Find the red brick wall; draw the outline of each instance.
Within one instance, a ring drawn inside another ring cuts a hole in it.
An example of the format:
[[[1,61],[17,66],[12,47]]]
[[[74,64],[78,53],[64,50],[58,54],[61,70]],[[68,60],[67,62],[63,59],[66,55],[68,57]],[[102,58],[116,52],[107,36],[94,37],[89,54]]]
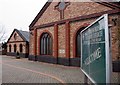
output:
[[[100,12],[103,11],[111,10],[112,9],[105,6],[101,5],[97,3],[89,2],[74,2],[70,3],[70,5],[66,8],[65,13],[65,19],[72,18],[79,16],[87,15]]]
[[[105,6],[101,5],[97,3],[89,2],[71,2],[69,6],[65,9],[64,14],[64,19],[67,19],[76,17],[80,16],[87,15],[100,12],[110,10],[112,9]],[[40,19],[36,22],[35,26],[48,23],[58,21],[60,20],[60,12],[57,10],[53,8],[59,3],[56,2],[51,3],[50,5],[43,14]]]
[[[110,26],[111,32],[111,37],[112,43],[111,41],[112,45],[111,47],[112,53],[111,52],[113,61],[116,60],[117,60],[118,55],[117,57],[118,54],[118,50],[119,50],[118,48],[118,42],[115,40],[116,38],[117,31],[118,25],[114,26],[114,24],[112,20],[112,19],[116,19],[114,18],[118,19],[118,15],[111,15],[113,16],[109,16],[109,24],[113,25],[112,26],[111,28]],[[117,22],[117,24],[118,24],[118,23]],[[120,23],[119,22],[119,24],[120,24]]]
[[[66,8],[65,13],[65,19],[72,18],[84,15],[88,15],[94,13],[96,13],[104,11],[111,10],[111,8],[106,7],[102,5],[95,3],[90,3],[86,2],[88,3],[72,3]],[[70,23],[70,58],[76,57],[75,54],[75,40],[76,32],[81,28],[88,25],[85,24],[91,24],[94,20],[95,22],[96,18],[92,19],[81,20],[79,21]],[[56,4],[58,3],[52,3],[44,13],[41,17],[36,23],[35,26],[44,24],[56,21],[57,21],[61,20],[58,18],[60,18],[59,13],[57,10],[54,10],[54,6],[58,5]],[[58,57],[66,57],[65,49],[66,46],[65,42],[66,44],[66,34],[65,30],[67,29],[65,25],[66,24],[61,24],[63,25],[58,25]],[[47,33],[47,31],[51,33],[53,38],[53,41],[54,41],[54,26],[50,26],[52,27],[47,27],[39,29],[37,29],[37,55],[39,55],[39,39],[41,34],[46,31]],[[114,27],[116,26],[112,27],[112,56],[114,61],[116,59],[117,51],[118,50],[117,47],[117,42],[116,45],[113,41],[114,38],[116,33],[115,31],[116,27]],[[34,50],[33,52],[34,46],[34,36],[30,36],[30,54],[33,55],[34,55]],[[110,22],[113,17],[117,17],[117,15],[113,15],[109,17],[110,21],[109,19]],[[54,42],[53,43],[53,56],[55,53],[54,46],[56,42]]]

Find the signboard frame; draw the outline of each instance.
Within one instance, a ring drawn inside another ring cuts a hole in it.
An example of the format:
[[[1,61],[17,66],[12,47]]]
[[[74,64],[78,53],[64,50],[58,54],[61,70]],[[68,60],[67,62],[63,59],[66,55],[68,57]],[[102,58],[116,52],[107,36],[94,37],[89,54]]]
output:
[[[108,14],[104,14],[104,15],[100,17],[87,27],[83,30],[81,32],[81,37],[82,35],[82,33],[87,30],[90,28],[88,27],[90,27],[100,20],[103,19],[104,19],[105,25],[105,30],[104,28],[105,32],[105,58],[106,72],[106,81],[105,79],[106,82],[104,83],[110,83],[111,81],[111,75],[112,69],[111,71],[112,65],[111,66],[112,62],[111,59],[112,61],[110,54],[110,39],[109,34],[108,21]],[[82,61],[83,58],[82,53],[82,48],[83,50],[82,45],[82,37],[81,39],[81,69],[84,74],[94,83],[99,83],[95,81],[89,76],[89,74],[85,72],[82,65],[83,63],[82,64],[83,59]]]

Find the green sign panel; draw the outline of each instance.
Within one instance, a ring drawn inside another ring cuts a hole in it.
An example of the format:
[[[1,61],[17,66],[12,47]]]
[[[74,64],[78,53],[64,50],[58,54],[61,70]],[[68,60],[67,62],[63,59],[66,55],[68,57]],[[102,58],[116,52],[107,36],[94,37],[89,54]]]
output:
[[[105,15],[103,16],[98,19],[92,24],[86,28],[86,29],[81,32],[81,57],[82,55],[81,60],[81,68],[84,73],[88,76],[93,83],[104,83],[108,82],[109,84],[109,78],[107,77],[110,77],[109,72],[106,72],[110,70],[108,65],[107,67],[106,63],[107,64],[109,64],[109,39],[108,26],[108,22],[107,18],[108,19],[107,15]]]

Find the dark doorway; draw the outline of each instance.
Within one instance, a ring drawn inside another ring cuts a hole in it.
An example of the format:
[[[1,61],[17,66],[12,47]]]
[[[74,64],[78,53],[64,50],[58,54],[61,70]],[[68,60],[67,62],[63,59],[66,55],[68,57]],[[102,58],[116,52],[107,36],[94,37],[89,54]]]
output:
[[[78,30],[78,31],[76,35],[76,57],[81,57],[81,34],[80,33],[85,27],[81,28]]]

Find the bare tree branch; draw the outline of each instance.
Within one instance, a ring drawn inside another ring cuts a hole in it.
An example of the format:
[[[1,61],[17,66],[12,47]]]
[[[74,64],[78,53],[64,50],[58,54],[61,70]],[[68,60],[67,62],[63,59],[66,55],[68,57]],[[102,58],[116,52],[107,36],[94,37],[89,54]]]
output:
[[[6,39],[6,34],[5,36],[6,32],[5,27],[2,25],[0,25],[0,42],[4,42]]]

